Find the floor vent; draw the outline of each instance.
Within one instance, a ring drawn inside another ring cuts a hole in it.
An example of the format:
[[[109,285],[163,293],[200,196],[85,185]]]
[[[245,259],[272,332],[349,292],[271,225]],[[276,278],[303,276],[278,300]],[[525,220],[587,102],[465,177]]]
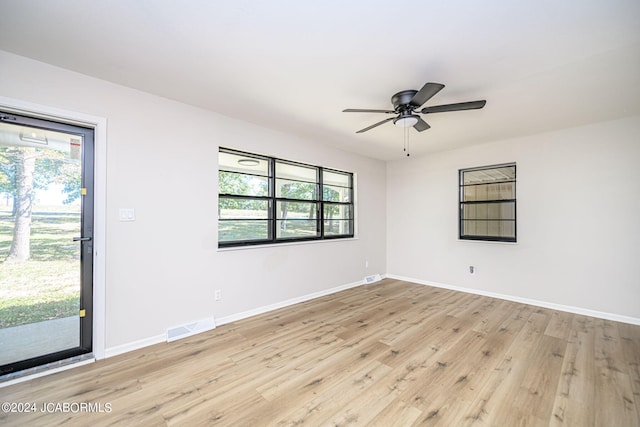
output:
[[[374,274],[376,275],[365,276],[364,280],[364,284],[366,285],[377,282],[381,280],[382,280],[380,274]]]
[[[213,329],[215,328],[215,322],[213,317],[204,319],[197,322],[172,328],[167,330],[167,342],[171,342],[180,339]]]

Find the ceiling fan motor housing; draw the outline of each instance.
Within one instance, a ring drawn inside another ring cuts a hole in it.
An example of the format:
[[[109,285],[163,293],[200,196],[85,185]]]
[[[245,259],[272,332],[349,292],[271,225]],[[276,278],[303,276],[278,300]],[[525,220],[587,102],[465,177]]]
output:
[[[392,96],[391,101],[394,106],[394,110],[399,111],[404,110],[412,107],[410,103],[413,98],[418,91],[416,90],[407,90],[396,93]]]

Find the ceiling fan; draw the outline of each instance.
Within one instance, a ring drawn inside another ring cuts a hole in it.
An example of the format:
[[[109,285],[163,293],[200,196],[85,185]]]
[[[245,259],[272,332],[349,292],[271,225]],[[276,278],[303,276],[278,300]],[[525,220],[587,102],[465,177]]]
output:
[[[390,117],[358,131],[355,133],[362,133],[388,122],[391,121],[396,125],[403,127],[408,127],[413,126],[417,131],[421,132],[430,128],[430,125],[423,120],[418,114],[425,114],[476,109],[480,109],[485,106],[486,100],[473,101],[427,107],[420,109],[420,107],[446,86],[442,84],[428,82],[419,91],[413,90],[407,90],[399,92],[393,95],[391,99],[394,109],[390,110],[364,109],[346,109],[342,112],[355,112],[378,113],[392,114],[395,117]]]

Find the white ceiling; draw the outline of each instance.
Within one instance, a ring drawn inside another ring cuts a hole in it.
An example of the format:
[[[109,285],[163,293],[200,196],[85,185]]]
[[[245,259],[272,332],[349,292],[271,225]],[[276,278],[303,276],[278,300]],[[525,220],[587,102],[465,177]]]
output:
[[[197,106],[243,120],[320,141],[379,159],[394,159],[403,156],[403,130],[388,123],[360,135],[354,132],[389,116],[381,114],[340,112],[345,108],[391,109],[390,96],[401,90],[419,89],[430,80],[447,86],[425,105],[434,105],[486,99],[485,109],[425,115],[432,128],[424,132],[410,132],[410,148],[413,155],[640,114],[640,0],[455,0],[449,1],[327,0],[312,2],[297,0],[179,0],[119,0],[97,1],[65,0],[0,0],[0,49]]]

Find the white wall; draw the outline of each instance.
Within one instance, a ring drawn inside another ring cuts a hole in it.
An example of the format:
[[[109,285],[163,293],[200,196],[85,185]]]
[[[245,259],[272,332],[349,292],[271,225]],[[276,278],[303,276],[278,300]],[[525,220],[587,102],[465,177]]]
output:
[[[425,282],[465,288],[482,293],[491,293],[640,319],[640,165],[640,117],[625,119],[497,142],[415,158],[389,162],[387,169],[387,257],[388,273]],[[517,165],[517,212],[518,244],[507,244],[458,241],[458,169],[516,161]],[[469,265],[477,267],[476,275],[469,275]]]
[[[210,317],[231,318],[253,310],[360,281],[368,274],[386,272],[385,166],[383,162],[340,151],[318,141],[304,140],[235,120],[207,111],[51,66],[46,64],[0,51],[0,96],[106,118],[107,122],[106,279],[106,349],[126,348],[132,343],[157,339],[167,328]],[[358,183],[358,239],[230,251],[217,251],[217,150],[220,145],[355,172]],[[118,208],[135,208],[136,222],[118,222]],[[214,289],[222,290],[222,301],[214,302]]]
[[[209,317],[230,318],[268,306],[362,280],[363,275],[386,272],[398,276],[631,317],[640,319],[640,283],[635,268],[640,258],[637,241],[640,236],[640,171],[639,117],[498,142],[389,163],[386,168],[383,162],[340,151],[318,141],[303,140],[199,109],[0,51],[0,96],[107,118],[106,349],[126,348],[130,343],[156,339],[169,327]],[[359,240],[227,251],[217,251],[217,150],[220,145],[357,172]],[[457,236],[457,171],[461,168],[517,161],[518,175],[518,245],[458,241]],[[118,222],[117,213],[121,207],[135,207],[137,220],[132,223]],[[222,289],[223,301],[214,302],[214,289]],[[477,267],[476,275],[468,275],[469,264]]]

